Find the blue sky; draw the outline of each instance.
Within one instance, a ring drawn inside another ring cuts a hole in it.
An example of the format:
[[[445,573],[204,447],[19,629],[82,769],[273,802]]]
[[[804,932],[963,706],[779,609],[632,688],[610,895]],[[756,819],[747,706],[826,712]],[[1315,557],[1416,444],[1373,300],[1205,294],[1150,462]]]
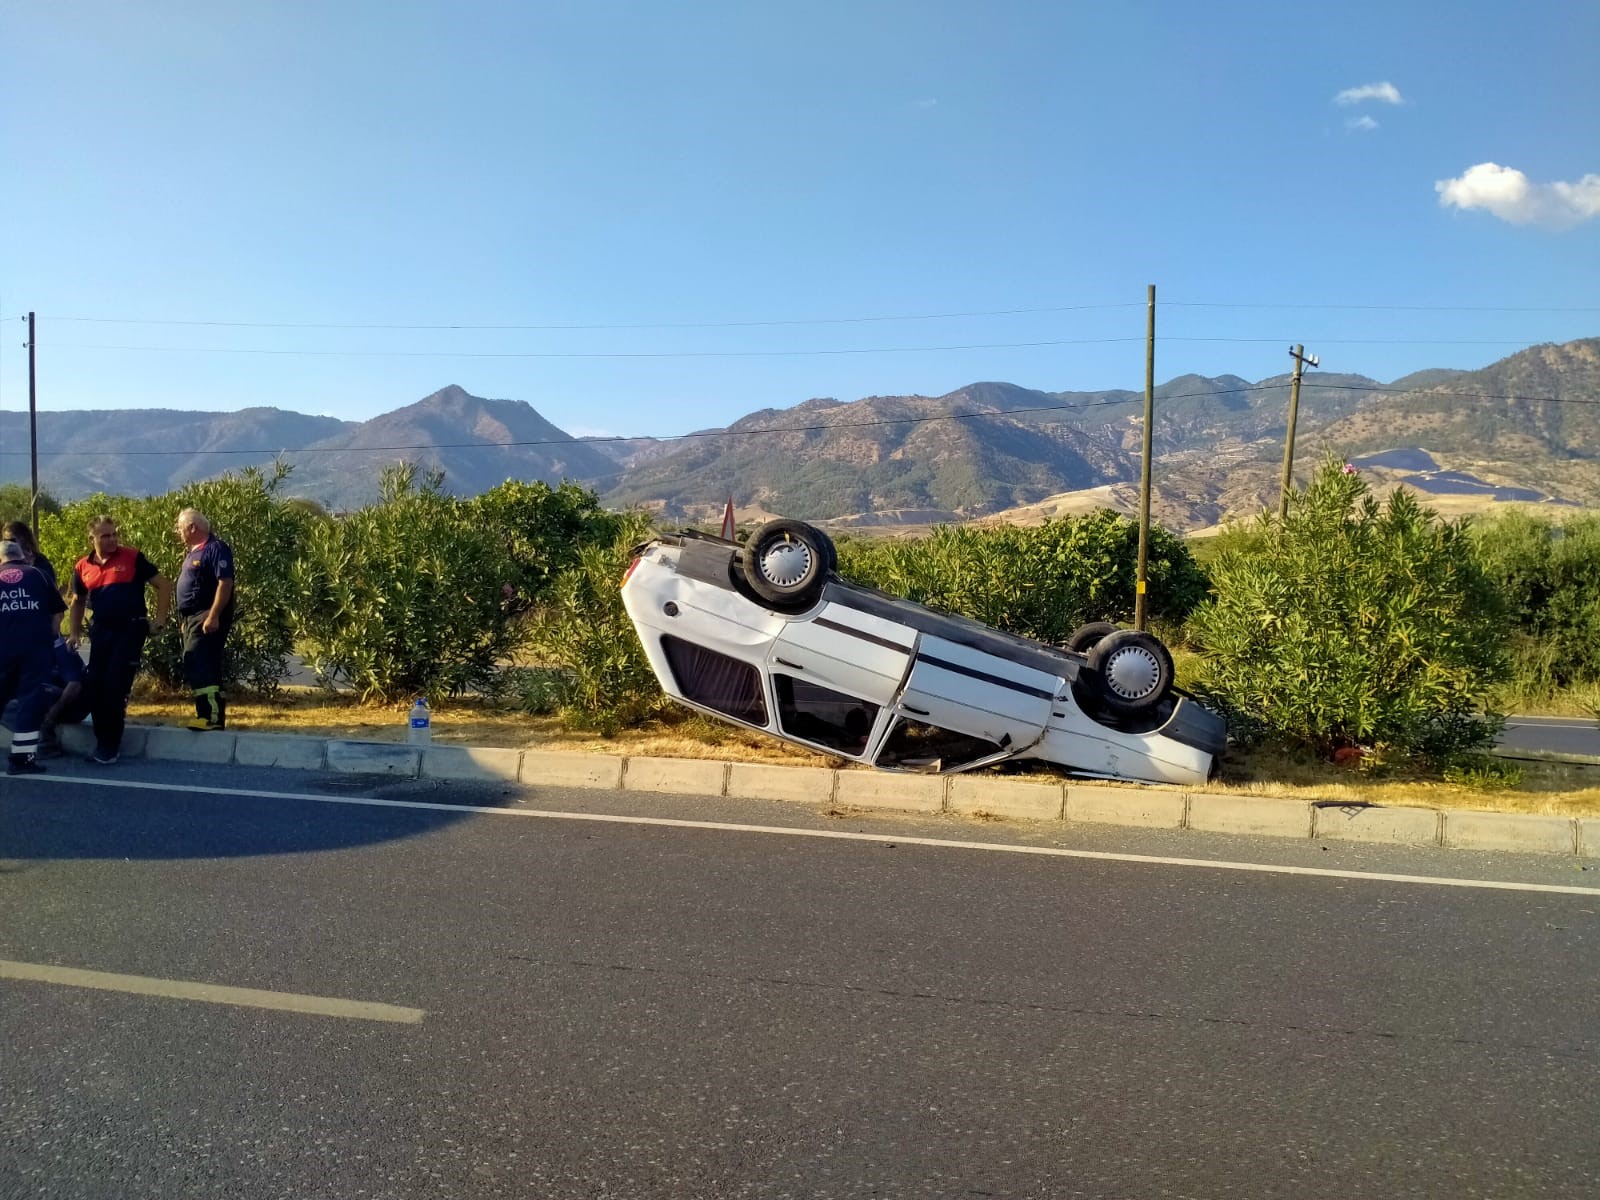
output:
[[[1158,285],[1157,379],[1193,372],[1260,378],[1288,370],[1287,345],[1303,341],[1330,369],[1389,379],[1426,366],[1479,367],[1529,344],[1600,334],[1600,4],[1576,3],[1344,4],[698,3],[112,2],[0,3],[0,149],[8,219],[0,253],[0,407],[27,407],[23,311],[39,313],[40,407],[288,408],[364,420],[454,382],[479,395],[523,399],[569,432],[674,434],[815,397],[944,392],[983,379],[1048,390],[1143,386],[1146,284]]]

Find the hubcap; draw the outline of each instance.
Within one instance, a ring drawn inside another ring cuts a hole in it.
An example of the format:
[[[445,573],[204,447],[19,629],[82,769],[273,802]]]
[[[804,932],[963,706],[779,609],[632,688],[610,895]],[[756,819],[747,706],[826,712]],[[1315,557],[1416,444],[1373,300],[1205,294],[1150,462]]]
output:
[[[768,581],[778,587],[792,587],[805,578],[812,565],[812,556],[808,548],[803,543],[796,541],[778,541],[766,548],[760,559],[761,573]]]
[[[1144,646],[1125,646],[1113,652],[1105,667],[1104,673],[1107,685],[1114,693],[1126,700],[1140,699],[1152,693],[1160,680],[1160,664],[1155,655]]]

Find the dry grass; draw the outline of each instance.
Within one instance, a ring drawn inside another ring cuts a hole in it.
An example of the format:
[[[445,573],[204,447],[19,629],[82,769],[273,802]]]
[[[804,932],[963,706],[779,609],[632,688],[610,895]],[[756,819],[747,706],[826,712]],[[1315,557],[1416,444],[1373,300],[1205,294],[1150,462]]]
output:
[[[1514,786],[1471,787],[1399,772],[1335,766],[1313,759],[1266,752],[1230,756],[1220,776],[1203,787],[1206,792],[1384,805],[1464,808],[1571,816],[1600,816],[1600,767],[1557,763],[1516,762],[1523,776]],[[554,717],[538,716],[466,700],[442,703],[433,709],[433,738],[436,743],[819,766],[844,765],[841,761],[693,715],[677,716],[609,737],[567,729]],[[407,705],[360,705],[352,697],[303,688],[287,688],[271,701],[245,697],[230,703],[229,725],[237,731],[283,733],[397,742],[405,739]],[[181,699],[141,695],[129,704],[130,719],[145,724],[180,724],[191,715]],[[1032,778],[1063,779],[1068,777],[1042,765],[1018,764]]]
[[[437,744],[558,750],[815,765],[832,760],[734,727],[687,715],[607,737],[566,728],[555,717],[534,715],[473,700],[444,701],[432,706],[432,738]],[[331,694],[320,689],[285,687],[271,700],[245,696],[229,699],[228,724],[231,730],[400,742],[406,740],[409,704],[363,705],[346,694]],[[140,689],[128,706],[129,720],[144,724],[182,724],[194,716],[183,697],[151,694]]]

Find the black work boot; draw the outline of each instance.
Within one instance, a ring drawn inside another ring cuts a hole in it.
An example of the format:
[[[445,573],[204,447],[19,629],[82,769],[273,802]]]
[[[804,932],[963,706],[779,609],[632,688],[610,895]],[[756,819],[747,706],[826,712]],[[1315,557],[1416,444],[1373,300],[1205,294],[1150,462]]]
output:
[[[45,773],[46,768],[36,762],[33,754],[9,754],[6,775],[11,776]]]

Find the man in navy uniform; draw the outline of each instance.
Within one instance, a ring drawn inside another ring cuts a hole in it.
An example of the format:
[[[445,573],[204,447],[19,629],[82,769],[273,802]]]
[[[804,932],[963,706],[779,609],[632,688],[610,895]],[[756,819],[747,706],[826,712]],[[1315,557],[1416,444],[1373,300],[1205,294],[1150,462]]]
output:
[[[230,547],[213,533],[209,520],[197,510],[188,507],[178,514],[175,529],[185,546],[185,555],[177,583],[177,606],[183,642],[183,671],[194,696],[196,718],[188,723],[189,728],[200,731],[225,729],[225,699],[222,692],[224,641],[233,621],[235,585],[233,553]]]
[[[6,774],[17,775],[43,772],[44,768],[35,761],[46,703],[45,686],[52,668],[52,648],[66,607],[59,593],[39,571],[25,562],[26,553],[18,542],[0,541],[0,709],[14,693],[18,700]]]

